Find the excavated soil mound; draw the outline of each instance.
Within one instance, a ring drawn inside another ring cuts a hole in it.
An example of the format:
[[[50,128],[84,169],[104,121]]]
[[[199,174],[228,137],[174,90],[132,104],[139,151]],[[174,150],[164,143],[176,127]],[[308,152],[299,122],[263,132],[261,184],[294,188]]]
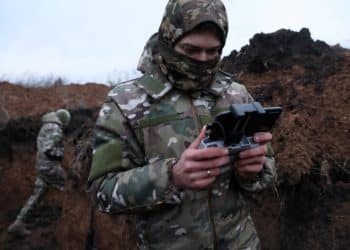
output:
[[[347,249],[350,244],[350,168],[349,164],[350,146],[349,140],[350,116],[350,51],[337,47],[331,47],[320,41],[313,41],[307,28],[300,31],[281,30],[270,34],[257,34],[250,40],[250,44],[242,48],[240,52],[234,51],[223,60],[223,68],[234,75],[236,80],[245,84],[254,97],[266,106],[283,106],[283,112],[275,129],[273,142],[279,175],[278,185],[263,193],[249,197],[252,203],[253,214],[263,245],[263,249],[275,250],[280,249],[294,250],[299,249]],[[56,85],[51,87],[31,88],[0,82],[0,193],[0,249],[92,249],[93,244],[99,249],[135,249],[132,217],[120,216],[113,218],[94,211],[86,193],[86,179],[91,157],[91,141],[94,125],[99,109],[105,99],[108,87],[97,84],[75,85]],[[68,108],[72,114],[72,122],[66,133],[65,143],[66,147],[63,165],[69,175],[64,192],[50,191],[33,211],[28,222],[32,235],[22,238],[7,234],[6,229],[32,191],[35,178],[35,139],[40,126],[40,115],[61,107]]]
[[[350,203],[350,156],[350,51],[339,47],[331,47],[320,41],[313,41],[308,30],[303,28],[299,33],[284,29],[270,34],[256,34],[239,53],[234,51],[224,59],[223,68],[233,74],[238,82],[244,83],[255,98],[268,106],[278,105],[284,108],[278,127],[274,131],[274,147],[279,176],[279,184],[268,197],[260,196],[255,201],[254,213],[265,249],[348,249],[350,242],[346,235],[350,235],[350,214],[348,210]]]

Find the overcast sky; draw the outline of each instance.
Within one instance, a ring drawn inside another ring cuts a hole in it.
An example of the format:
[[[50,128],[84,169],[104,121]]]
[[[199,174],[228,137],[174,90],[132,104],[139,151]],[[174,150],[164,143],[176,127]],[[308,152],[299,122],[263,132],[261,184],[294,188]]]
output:
[[[8,79],[15,81],[30,76],[41,76],[50,75],[61,76],[72,82],[105,82],[116,79],[120,74],[129,76],[136,71],[137,62],[146,41],[158,28],[167,0],[130,0],[126,1],[118,0],[0,0],[0,79]],[[339,43],[344,47],[350,48],[350,0],[223,0],[228,11],[230,26],[228,41],[224,50],[224,55],[229,54],[233,49],[238,50],[248,43],[255,33],[270,33],[282,28],[298,31],[303,27],[309,27],[313,40],[322,40],[331,45]]]

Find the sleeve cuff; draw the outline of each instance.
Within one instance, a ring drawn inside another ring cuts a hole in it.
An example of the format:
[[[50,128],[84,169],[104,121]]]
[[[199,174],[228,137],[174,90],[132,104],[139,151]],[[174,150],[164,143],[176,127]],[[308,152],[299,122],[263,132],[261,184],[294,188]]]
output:
[[[238,182],[240,187],[245,190],[249,192],[258,192],[266,188],[272,184],[272,183],[276,182],[277,176],[275,168],[275,161],[273,157],[267,157],[264,165],[262,171],[257,174],[255,179],[251,180],[245,180],[236,175],[237,182]]]
[[[165,163],[167,167],[167,172],[168,184],[167,188],[165,192],[165,202],[169,204],[181,204],[182,190],[176,187],[173,182],[172,175],[172,169],[175,164],[176,164],[177,160],[174,158],[168,158]]]

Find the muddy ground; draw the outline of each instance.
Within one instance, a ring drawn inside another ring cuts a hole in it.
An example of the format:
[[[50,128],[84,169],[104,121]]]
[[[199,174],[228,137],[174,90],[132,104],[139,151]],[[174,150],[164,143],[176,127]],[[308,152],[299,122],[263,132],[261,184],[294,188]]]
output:
[[[276,250],[281,249],[288,250],[305,249],[336,250],[349,249],[350,241],[350,51],[337,46],[332,47],[321,41],[313,41],[307,28],[297,32],[282,30],[269,34],[256,34],[247,45],[238,52],[234,51],[223,60],[223,68],[234,75],[237,81],[245,84],[254,97],[266,106],[282,106],[284,111],[274,131],[273,145],[277,162],[279,178],[277,185],[263,193],[250,197],[255,221],[263,244],[263,249]],[[108,87],[102,84],[92,83],[81,85],[72,84],[68,85],[57,84],[50,87],[28,88],[0,81],[0,249],[85,249],[94,234],[95,245],[100,249],[135,249],[132,217],[119,216],[112,219],[100,213],[92,213],[91,205],[85,191],[87,170],[89,165],[90,143],[95,120],[100,107],[105,99]],[[65,145],[66,149],[63,165],[69,176],[64,192],[50,191],[34,210],[28,224],[33,234],[22,238],[6,234],[6,229],[32,191],[35,178],[35,139],[40,127],[40,117],[45,113],[63,107],[68,108],[73,114],[72,122],[66,133]]]

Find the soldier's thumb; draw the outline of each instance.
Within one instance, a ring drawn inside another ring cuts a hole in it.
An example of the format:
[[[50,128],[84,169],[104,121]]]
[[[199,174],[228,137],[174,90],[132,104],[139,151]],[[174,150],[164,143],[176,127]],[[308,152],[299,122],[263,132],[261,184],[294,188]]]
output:
[[[197,137],[191,144],[189,147],[190,148],[198,148],[200,144],[201,141],[205,138],[206,132],[206,126],[204,126],[201,130],[200,134]]]

